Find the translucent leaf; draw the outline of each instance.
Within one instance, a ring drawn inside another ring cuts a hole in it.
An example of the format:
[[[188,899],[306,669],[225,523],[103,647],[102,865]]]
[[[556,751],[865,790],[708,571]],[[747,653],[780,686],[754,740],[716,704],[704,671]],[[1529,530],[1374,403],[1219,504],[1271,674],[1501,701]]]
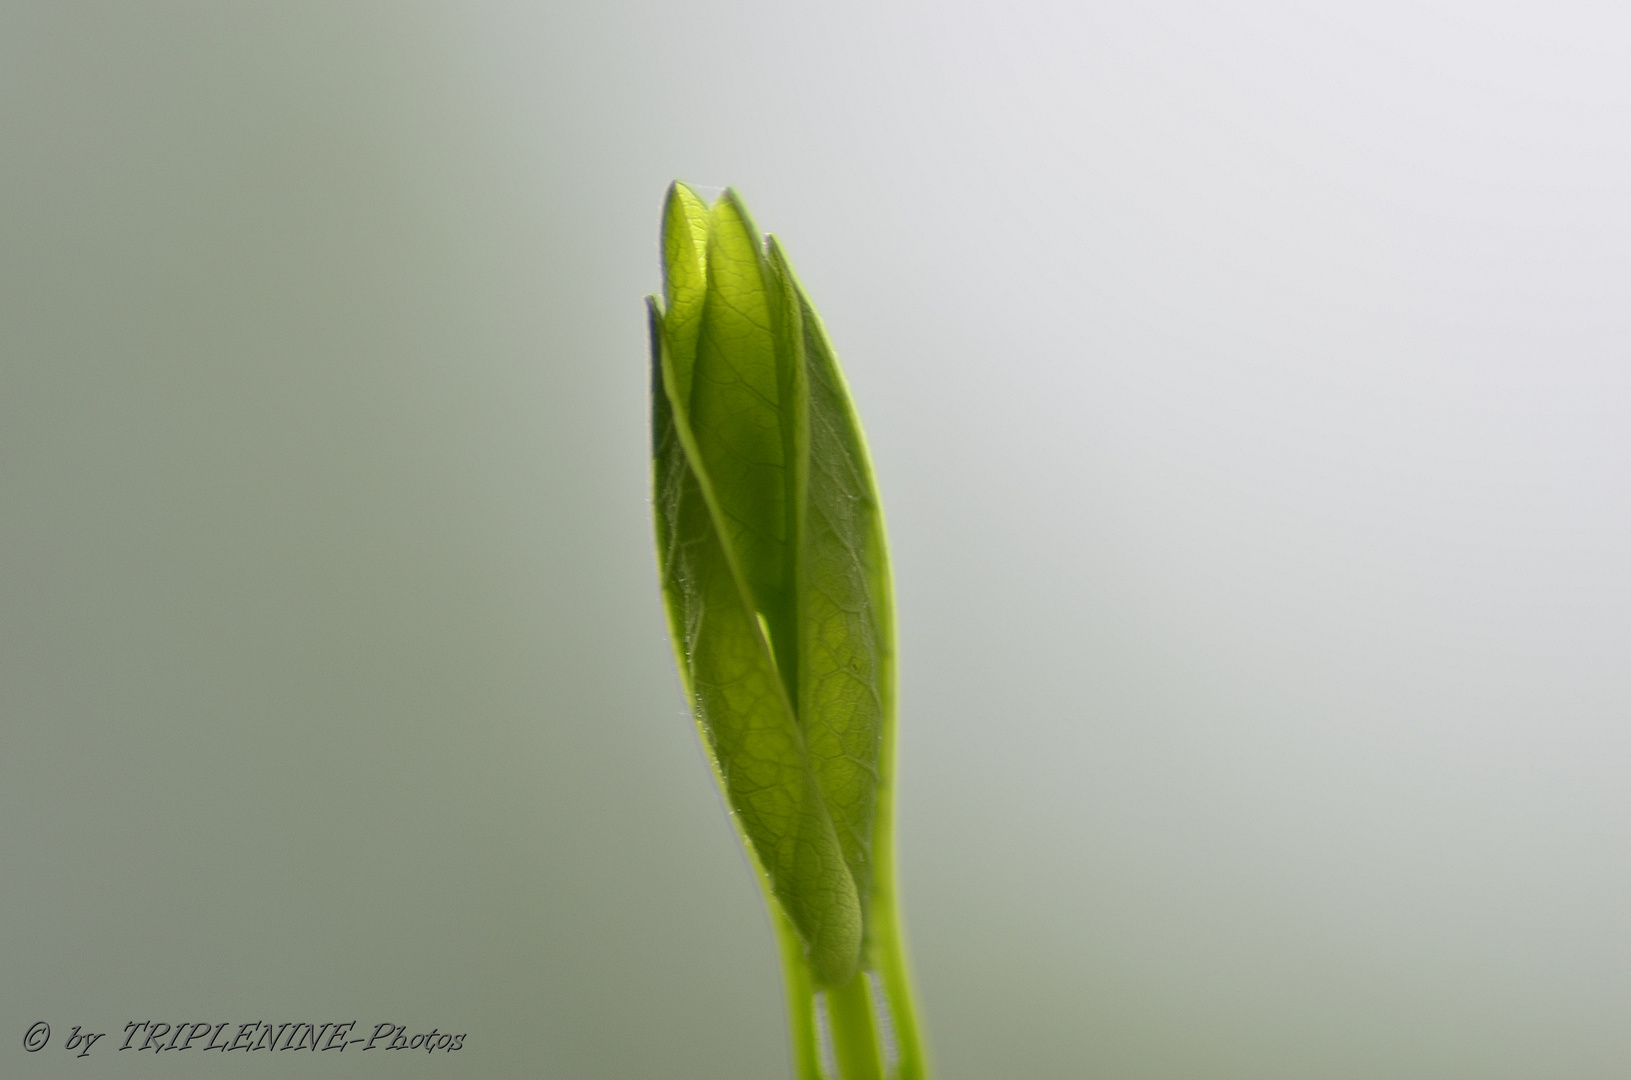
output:
[[[775,241],[766,250],[739,199],[729,191],[710,208],[677,183],[670,191],[663,227],[666,310],[652,301],[654,502],[664,593],[682,675],[727,799],[776,899],[801,938],[816,983],[838,987],[850,981],[863,959],[881,787],[880,766],[893,706],[892,622],[887,561],[877,497],[858,423],[820,323]]]

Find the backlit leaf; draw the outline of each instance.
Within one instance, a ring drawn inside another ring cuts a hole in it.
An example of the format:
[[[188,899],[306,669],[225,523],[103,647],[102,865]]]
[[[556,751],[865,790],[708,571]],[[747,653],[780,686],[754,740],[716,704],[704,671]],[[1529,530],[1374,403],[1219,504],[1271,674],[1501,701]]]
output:
[[[779,903],[802,940],[817,984],[846,985],[863,960],[881,777],[879,765],[893,706],[892,617],[886,552],[878,502],[859,426],[821,324],[777,244],[761,241],[739,199],[730,191],[709,207],[678,183],[670,191],[663,226],[666,307],[652,300],[654,504],[664,594],[682,676],[727,799]]]

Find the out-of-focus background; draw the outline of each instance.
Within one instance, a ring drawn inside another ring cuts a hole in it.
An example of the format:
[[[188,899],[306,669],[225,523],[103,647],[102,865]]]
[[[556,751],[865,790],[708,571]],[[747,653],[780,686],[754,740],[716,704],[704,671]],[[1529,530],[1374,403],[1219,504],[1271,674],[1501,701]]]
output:
[[[0,1064],[5,1076],[765,1078],[789,1075],[769,922],[686,718],[659,609],[648,521],[644,294],[658,289],[658,205],[670,179],[737,188],[789,249],[839,348],[868,429],[892,529],[902,638],[900,868],[922,1004],[942,1080],[1611,1079],[1631,1073],[1631,684],[1631,17],[1618,5],[1407,3],[366,3],[268,3],[11,3],[0,10]],[[347,1021],[468,1034],[459,1053],[242,1054],[117,1052],[127,1022]],[[78,1061],[62,1048],[74,1026],[111,1033]],[[53,1025],[44,1051],[22,1049],[36,1020]]]

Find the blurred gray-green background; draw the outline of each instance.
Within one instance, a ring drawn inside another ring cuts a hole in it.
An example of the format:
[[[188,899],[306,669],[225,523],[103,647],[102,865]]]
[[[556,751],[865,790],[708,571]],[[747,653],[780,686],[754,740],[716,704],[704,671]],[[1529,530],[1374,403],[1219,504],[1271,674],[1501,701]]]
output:
[[[1631,18],[1617,5],[1414,3],[466,3],[4,3],[0,31],[0,1074],[22,1077],[346,1076],[665,1080],[786,1077],[779,977],[767,920],[685,714],[658,606],[648,523],[644,293],[656,290],[658,204],[671,178],[742,189],[761,226],[782,236],[835,337],[868,428],[893,532],[902,641],[900,858],[921,999],[942,1079],[1610,1080],[1631,1074],[1631,422]],[[457,1054],[118,1054],[126,1022],[354,1020],[469,1033]],[[111,1033],[82,1061],[61,1049],[73,1026]],[[21,1048],[34,1020],[53,1025],[46,1051]]]

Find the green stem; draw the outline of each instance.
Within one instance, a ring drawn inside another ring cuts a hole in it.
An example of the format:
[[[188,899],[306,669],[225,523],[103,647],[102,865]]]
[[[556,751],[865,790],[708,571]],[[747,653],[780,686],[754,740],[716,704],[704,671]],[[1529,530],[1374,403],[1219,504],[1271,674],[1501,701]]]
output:
[[[882,998],[882,1013],[887,1016],[895,1052],[889,1080],[928,1080],[929,1062],[917,1018],[906,957],[906,944],[898,912],[893,851],[892,793],[887,787],[880,792],[877,837],[874,850],[876,870],[868,916],[868,942],[865,967],[876,973]],[[892,757],[892,746],[886,746],[885,753]]]
[[[892,894],[886,893],[873,899],[870,955],[878,980],[875,990],[881,990],[881,1011],[887,1018],[894,1051],[890,1080],[928,1080],[929,1063],[918,1022],[906,961],[904,941]]]
[[[906,956],[906,942],[898,910],[895,858],[894,791],[896,747],[894,659],[894,627],[891,621],[880,628],[888,647],[890,675],[883,683],[886,722],[880,756],[873,851],[874,874],[867,915],[867,947],[863,966],[877,973],[883,1014],[887,1016],[894,1051],[889,1080],[929,1080],[930,1062],[918,1021]],[[885,565],[880,572],[887,577]]]
[[[766,893],[782,954],[791,1043],[797,1080],[824,1080],[825,1074],[821,1062],[819,1035],[816,1028],[815,989],[804,955],[804,948],[798,933],[774,896],[767,888]]]
[[[867,972],[858,972],[844,987],[825,991],[826,1010],[837,1073],[842,1080],[885,1080],[885,1066],[883,1049],[876,1026]]]
[[[918,1025],[905,956],[905,945],[896,909],[890,853],[886,848],[878,862],[879,873],[870,908],[870,939],[866,954],[866,967],[843,988],[822,990],[813,981],[799,934],[773,897],[770,906],[782,954],[796,1080],[928,1080],[928,1061]],[[817,993],[823,994],[833,1072],[822,1064],[821,1032],[817,1024]],[[886,1017],[887,1031],[880,1029],[879,1017]]]

